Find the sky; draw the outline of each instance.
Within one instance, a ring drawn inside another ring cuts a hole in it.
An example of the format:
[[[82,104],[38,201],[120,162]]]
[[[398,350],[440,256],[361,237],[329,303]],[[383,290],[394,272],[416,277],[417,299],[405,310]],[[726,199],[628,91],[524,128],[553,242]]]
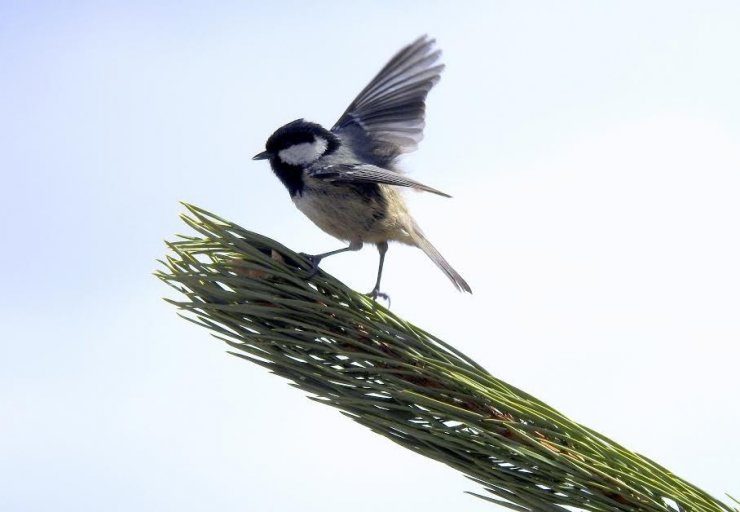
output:
[[[740,493],[736,462],[740,460],[739,361],[740,351],[740,66],[740,4],[734,1],[514,2],[26,2],[0,1],[0,267],[4,269],[0,310],[0,509],[6,511],[303,510],[494,510],[498,507],[462,493],[479,487],[451,469],[407,451],[305,397],[277,377],[229,355],[207,332],[181,320],[162,298],[173,294],[152,275],[165,251],[164,240],[188,231],[178,217],[186,200],[306,253],[318,253],[342,246],[301,216],[266,163],[251,161],[275,128],[301,116],[329,127],[395,51],[425,32],[436,38],[448,68],[429,97],[425,141],[402,162],[410,176],[455,197],[408,193],[413,213],[431,240],[473,287],[473,295],[460,295],[420,250],[392,245],[387,255],[383,287],[392,297],[393,311],[456,346],[500,378],[540,398],[568,416],[653,459],[717,497]],[[378,255],[372,247],[327,259],[323,268],[362,292],[373,287]]]

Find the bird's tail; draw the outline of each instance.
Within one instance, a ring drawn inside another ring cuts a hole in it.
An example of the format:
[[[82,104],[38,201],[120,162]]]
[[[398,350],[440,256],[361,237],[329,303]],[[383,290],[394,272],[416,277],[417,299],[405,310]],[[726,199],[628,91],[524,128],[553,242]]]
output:
[[[459,291],[463,292],[473,293],[467,282],[460,275],[445,259],[437,250],[426,238],[420,228],[415,223],[412,237],[416,245],[441,269]]]

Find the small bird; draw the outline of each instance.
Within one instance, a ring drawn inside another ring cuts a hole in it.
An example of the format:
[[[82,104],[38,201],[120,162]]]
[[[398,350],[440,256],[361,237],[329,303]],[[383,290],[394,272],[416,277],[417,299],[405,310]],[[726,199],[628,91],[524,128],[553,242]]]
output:
[[[347,247],[309,257],[315,272],[321,260],[331,255],[361,249],[364,243],[376,244],[380,256],[376,284],[368,295],[374,299],[389,297],[380,291],[381,277],[389,240],[419,247],[447,276],[458,290],[472,293],[469,286],[427,239],[409,212],[399,187],[406,187],[448,197],[449,195],[405,176],[397,167],[397,159],[401,154],[413,151],[423,137],[426,96],[438,81],[444,65],[438,62],[441,54],[433,39],[423,36],[396,53],[354,100],[329,131],[318,124],[298,119],[279,128],[267,139],[265,151],[253,156],[254,160],[268,159],[273,171],[287,189],[296,207],[326,233],[349,243]]]

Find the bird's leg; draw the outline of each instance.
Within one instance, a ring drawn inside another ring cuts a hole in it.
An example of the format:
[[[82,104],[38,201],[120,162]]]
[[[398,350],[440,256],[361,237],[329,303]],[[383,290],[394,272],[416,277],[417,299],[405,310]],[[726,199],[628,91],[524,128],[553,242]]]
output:
[[[303,255],[311,262],[312,268],[309,277],[314,276],[318,271],[320,262],[325,258],[332,255],[348,251],[356,251],[362,249],[362,242],[356,241],[352,241],[349,246],[344,248],[315,255],[311,255],[305,254]]]
[[[377,299],[379,297],[382,299],[387,300],[390,306],[390,298],[387,294],[380,292],[380,285],[384,261],[385,255],[389,246],[386,240],[377,244],[378,251],[380,256],[377,278],[375,285],[372,291],[366,294],[373,299]]]

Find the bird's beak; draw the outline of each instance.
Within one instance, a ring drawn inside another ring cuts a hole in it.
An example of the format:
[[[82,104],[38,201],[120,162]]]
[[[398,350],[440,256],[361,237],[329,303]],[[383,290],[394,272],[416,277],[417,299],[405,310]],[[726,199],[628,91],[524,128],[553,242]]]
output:
[[[270,158],[270,155],[268,151],[264,151],[262,152],[257,154],[251,159],[256,160],[262,160]]]

